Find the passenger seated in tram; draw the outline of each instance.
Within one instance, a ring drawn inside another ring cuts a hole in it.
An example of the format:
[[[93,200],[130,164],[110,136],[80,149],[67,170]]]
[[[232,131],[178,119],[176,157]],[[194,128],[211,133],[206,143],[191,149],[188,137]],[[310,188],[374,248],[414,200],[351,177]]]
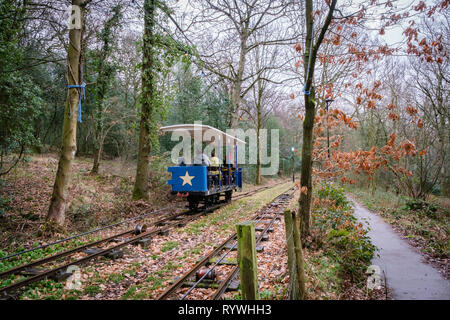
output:
[[[229,163],[229,156],[224,156],[223,161],[223,162],[222,166],[223,170],[228,170],[228,163],[229,165],[230,163],[230,167],[233,171],[234,167],[234,163],[232,161]]]
[[[225,155],[224,154],[222,169],[222,180],[224,185],[228,185],[229,183],[229,179],[228,177],[229,173],[228,168],[229,170],[228,164],[230,164],[230,166],[231,180],[230,178],[231,183],[234,183],[234,175],[233,173],[234,169],[234,165],[231,161],[231,163],[229,163],[229,157]]]
[[[194,165],[205,165],[209,167],[211,164],[208,156],[201,151],[197,150],[196,155],[194,158],[194,162],[193,160]]]
[[[219,174],[219,170],[218,172],[219,164],[219,160],[216,156],[215,150],[213,150],[211,154],[210,165],[210,173],[212,177],[213,186],[214,185],[218,186]]]
[[[178,160],[178,166],[186,166],[186,163],[184,157],[179,157]]]
[[[216,175],[220,174],[219,173],[217,170],[219,166],[219,160],[217,156],[216,158],[216,154],[214,150],[213,150],[211,154],[210,165],[214,170],[211,171],[211,174]]]

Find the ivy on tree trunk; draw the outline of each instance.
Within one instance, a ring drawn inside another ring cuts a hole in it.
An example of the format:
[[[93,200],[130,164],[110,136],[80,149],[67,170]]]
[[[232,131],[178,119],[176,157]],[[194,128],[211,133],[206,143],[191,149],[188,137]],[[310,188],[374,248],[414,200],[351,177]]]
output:
[[[151,146],[151,140],[150,136],[151,130],[151,126],[150,121],[152,121],[151,116],[153,112],[154,78],[153,80],[154,48],[154,36],[156,0],[145,0],[144,5],[145,16],[143,42],[142,79],[141,109],[140,132],[139,138],[137,166],[135,182],[133,193],[133,199],[148,199],[148,189],[149,165]]]

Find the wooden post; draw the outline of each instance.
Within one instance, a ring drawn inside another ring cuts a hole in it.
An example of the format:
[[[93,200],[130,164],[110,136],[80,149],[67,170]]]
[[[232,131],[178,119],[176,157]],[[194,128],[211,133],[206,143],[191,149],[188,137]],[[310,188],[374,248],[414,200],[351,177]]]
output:
[[[288,263],[288,267],[290,278],[290,297],[289,295],[290,300],[296,300],[300,299],[300,296],[297,273],[297,266],[295,252],[294,237],[293,220],[291,211],[287,210],[284,213],[285,225],[286,239],[287,243]]]
[[[240,270],[242,296],[242,300],[255,300],[259,299],[258,290],[257,265],[256,256],[255,228],[253,222],[245,222],[236,225],[237,230],[238,252],[238,263]]]
[[[299,293],[298,299],[305,299],[306,295],[306,287],[305,289],[306,278],[304,270],[304,263],[302,250],[301,233],[301,225],[300,216],[294,212],[290,212],[293,222],[293,228],[294,232],[293,237],[295,256],[297,272],[297,278]]]

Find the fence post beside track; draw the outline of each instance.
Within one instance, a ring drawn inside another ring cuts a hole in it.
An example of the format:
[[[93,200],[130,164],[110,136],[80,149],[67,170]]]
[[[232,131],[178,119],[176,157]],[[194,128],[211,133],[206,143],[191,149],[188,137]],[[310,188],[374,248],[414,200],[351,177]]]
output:
[[[289,293],[290,291],[289,298],[291,300],[297,300],[300,296],[299,291],[299,287],[297,277],[297,266],[295,252],[294,238],[293,233],[294,233],[293,226],[293,220],[291,212],[287,209],[284,213],[285,225],[286,240],[287,244],[288,264],[289,276],[290,277],[289,284]]]
[[[256,300],[259,298],[258,289],[257,264],[256,257],[255,227],[253,222],[244,222],[236,225],[237,230],[238,252],[238,264],[240,271],[241,287],[243,300]]]
[[[288,253],[288,263],[289,268],[291,285],[290,289],[292,290],[290,296],[291,299],[302,300],[306,298],[306,277],[304,269],[304,264],[301,239],[300,234],[300,218],[296,215],[295,211],[286,210],[284,213],[286,225],[286,234]],[[288,228],[288,223],[292,229],[292,233],[289,233]],[[292,249],[289,249],[289,240],[292,239],[291,246]],[[289,258],[292,262],[289,263]],[[291,282],[295,280],[295,283]]]

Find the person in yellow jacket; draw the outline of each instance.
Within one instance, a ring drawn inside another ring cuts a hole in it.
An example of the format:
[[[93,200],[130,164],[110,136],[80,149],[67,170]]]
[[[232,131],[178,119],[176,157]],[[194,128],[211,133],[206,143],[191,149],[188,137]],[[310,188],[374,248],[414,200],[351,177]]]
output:
[[[219,161],[218,156],[217,158],[215,152],[213,149],[211,156],[210,162],[210,166],[213,167],[218,168],[219,166]],[[216,170],[209,172],[213,175],[217,175],[220,173]]]

